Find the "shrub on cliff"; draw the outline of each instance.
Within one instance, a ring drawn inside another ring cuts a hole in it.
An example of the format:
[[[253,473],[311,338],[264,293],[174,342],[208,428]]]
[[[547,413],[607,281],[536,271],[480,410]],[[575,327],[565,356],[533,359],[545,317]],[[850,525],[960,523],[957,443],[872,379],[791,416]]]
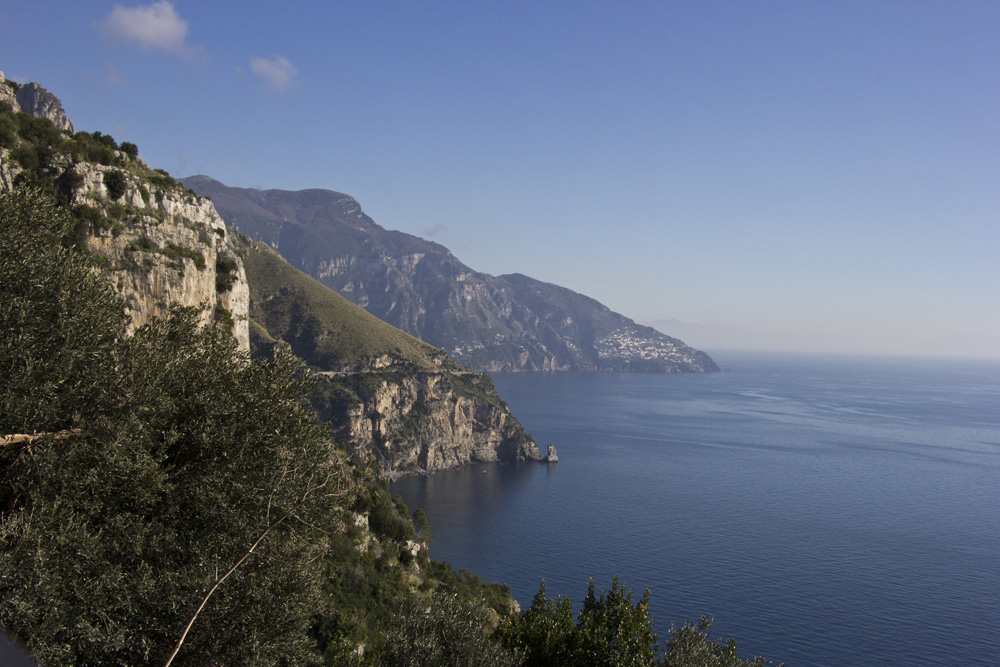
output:
[[[597,596],[591,579],[588,593],[575,625],[569,598],[553,600],[546,596],[544,580],[527,613],[522,616],[509,619],[498,635],[509,646],[521,646],[527,651],[525,667],[543,667],[551,665],[564,665],[568,667],[649,667],[653,664],[659,638],[653,631],[653,621],[648,613],[649,591],[638,603],[632,604],[632,594],[615,577],[611,590]]]
[[[127,186],[127,181],[124,173],[118,170],[112,170],[103,173],[103,182],[108,192],[108,196],[113,200],[118,200],[125,194]]]
[[[492,638],[492,619],[487,609],[478,604],[465,602],[450,594],[436,594],[430,606],[417,599],[410,599],[397,613],[397,623],[387,631],[379,655],[378,667],[417,667],[427,665],[462,665],[488,667],[517,667],[522,664],[522,651],[517,648],[508,648]]]

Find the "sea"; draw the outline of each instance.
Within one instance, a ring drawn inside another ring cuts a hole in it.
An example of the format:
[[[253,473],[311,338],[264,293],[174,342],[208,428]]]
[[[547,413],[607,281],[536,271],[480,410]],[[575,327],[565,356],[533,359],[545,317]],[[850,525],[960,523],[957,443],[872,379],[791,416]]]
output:
[[[389,490],[428,515],[432,536],[431,557],[507,585],[522,607],[527,609],[544,578],[548,597],[569,596],[578,609],[592,578],[597,591],[610,589],[615,576],[639,597],[648,589],[657,632],[664,641],[671,626],[706,615],[715,619],[710,635],[735,639],[742,658],[760,655],[793,667],[909,665],[1000,666],[1000,361],[833,357],[718,351],[713,356],[724,371],[704,374],[525,373],[492,375],[498,391],[543,451],[550,443],[558,449],[558,463],[488,464],[395,481]]]

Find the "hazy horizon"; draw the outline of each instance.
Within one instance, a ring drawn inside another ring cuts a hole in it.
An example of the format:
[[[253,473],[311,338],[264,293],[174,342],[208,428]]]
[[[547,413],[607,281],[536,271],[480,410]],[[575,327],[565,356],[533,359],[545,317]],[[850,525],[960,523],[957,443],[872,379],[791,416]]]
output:
[[[205,174],[232,186],[289,189],[323,188],[351,194],[379,225],[440,242],[471,268],[491,274],[521,273],[586,294],[623,314],[702,349],[753,349],[923,356],[1000,357],[1000,130],[996,59],[1000,33],[1000,4],[988,2],[698,3],[517,3],[496,7],[446,1],[423,7],[374,2],[318,5],[169,2],[26,3],[0,0],[0,70],[17,82],[37,81],[59,97],[78,130],[98,130],[137,144],[144,160],[175,175]]]

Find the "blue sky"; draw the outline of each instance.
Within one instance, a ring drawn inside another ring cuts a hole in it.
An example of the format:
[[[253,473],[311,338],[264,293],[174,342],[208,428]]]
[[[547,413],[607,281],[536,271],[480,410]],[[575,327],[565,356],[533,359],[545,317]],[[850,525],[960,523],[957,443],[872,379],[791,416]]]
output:
[[[878,354],[1000,356],[1000,2],[900,2],[378,2],[68,2],[0,0],[0,69],[14,81],[37,81],[59,96],[78,129],[99,130],[137,144],[145,160],[178,176],[204,173],[233,186],[294,189],[321,187],[352,194],[379,224],[438,241],[473,268],[493,274],[519,272],[585,293],[626,315],[706,349],[743,348]]]

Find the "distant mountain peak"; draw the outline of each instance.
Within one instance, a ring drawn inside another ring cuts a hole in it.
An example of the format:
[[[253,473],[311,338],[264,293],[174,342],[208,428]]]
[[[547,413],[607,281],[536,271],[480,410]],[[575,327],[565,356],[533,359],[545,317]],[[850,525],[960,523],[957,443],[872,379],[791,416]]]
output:
[[[318,189],[295,191],[233,188],[201,175],[180,180],[199,194],[210,196],[227,224],[278,250],[291,264],[379,318],[446,352],[461,364],[482,371],[561,370],[606,370],[656,372],[695,372],[719,370],[709,356],[651,328],[640,325],[587,296],[519,274],[496,276],[480,273],[461,263],[445,246],[406,233],[384,229],[363,212],[357,200],[343,193]]]

